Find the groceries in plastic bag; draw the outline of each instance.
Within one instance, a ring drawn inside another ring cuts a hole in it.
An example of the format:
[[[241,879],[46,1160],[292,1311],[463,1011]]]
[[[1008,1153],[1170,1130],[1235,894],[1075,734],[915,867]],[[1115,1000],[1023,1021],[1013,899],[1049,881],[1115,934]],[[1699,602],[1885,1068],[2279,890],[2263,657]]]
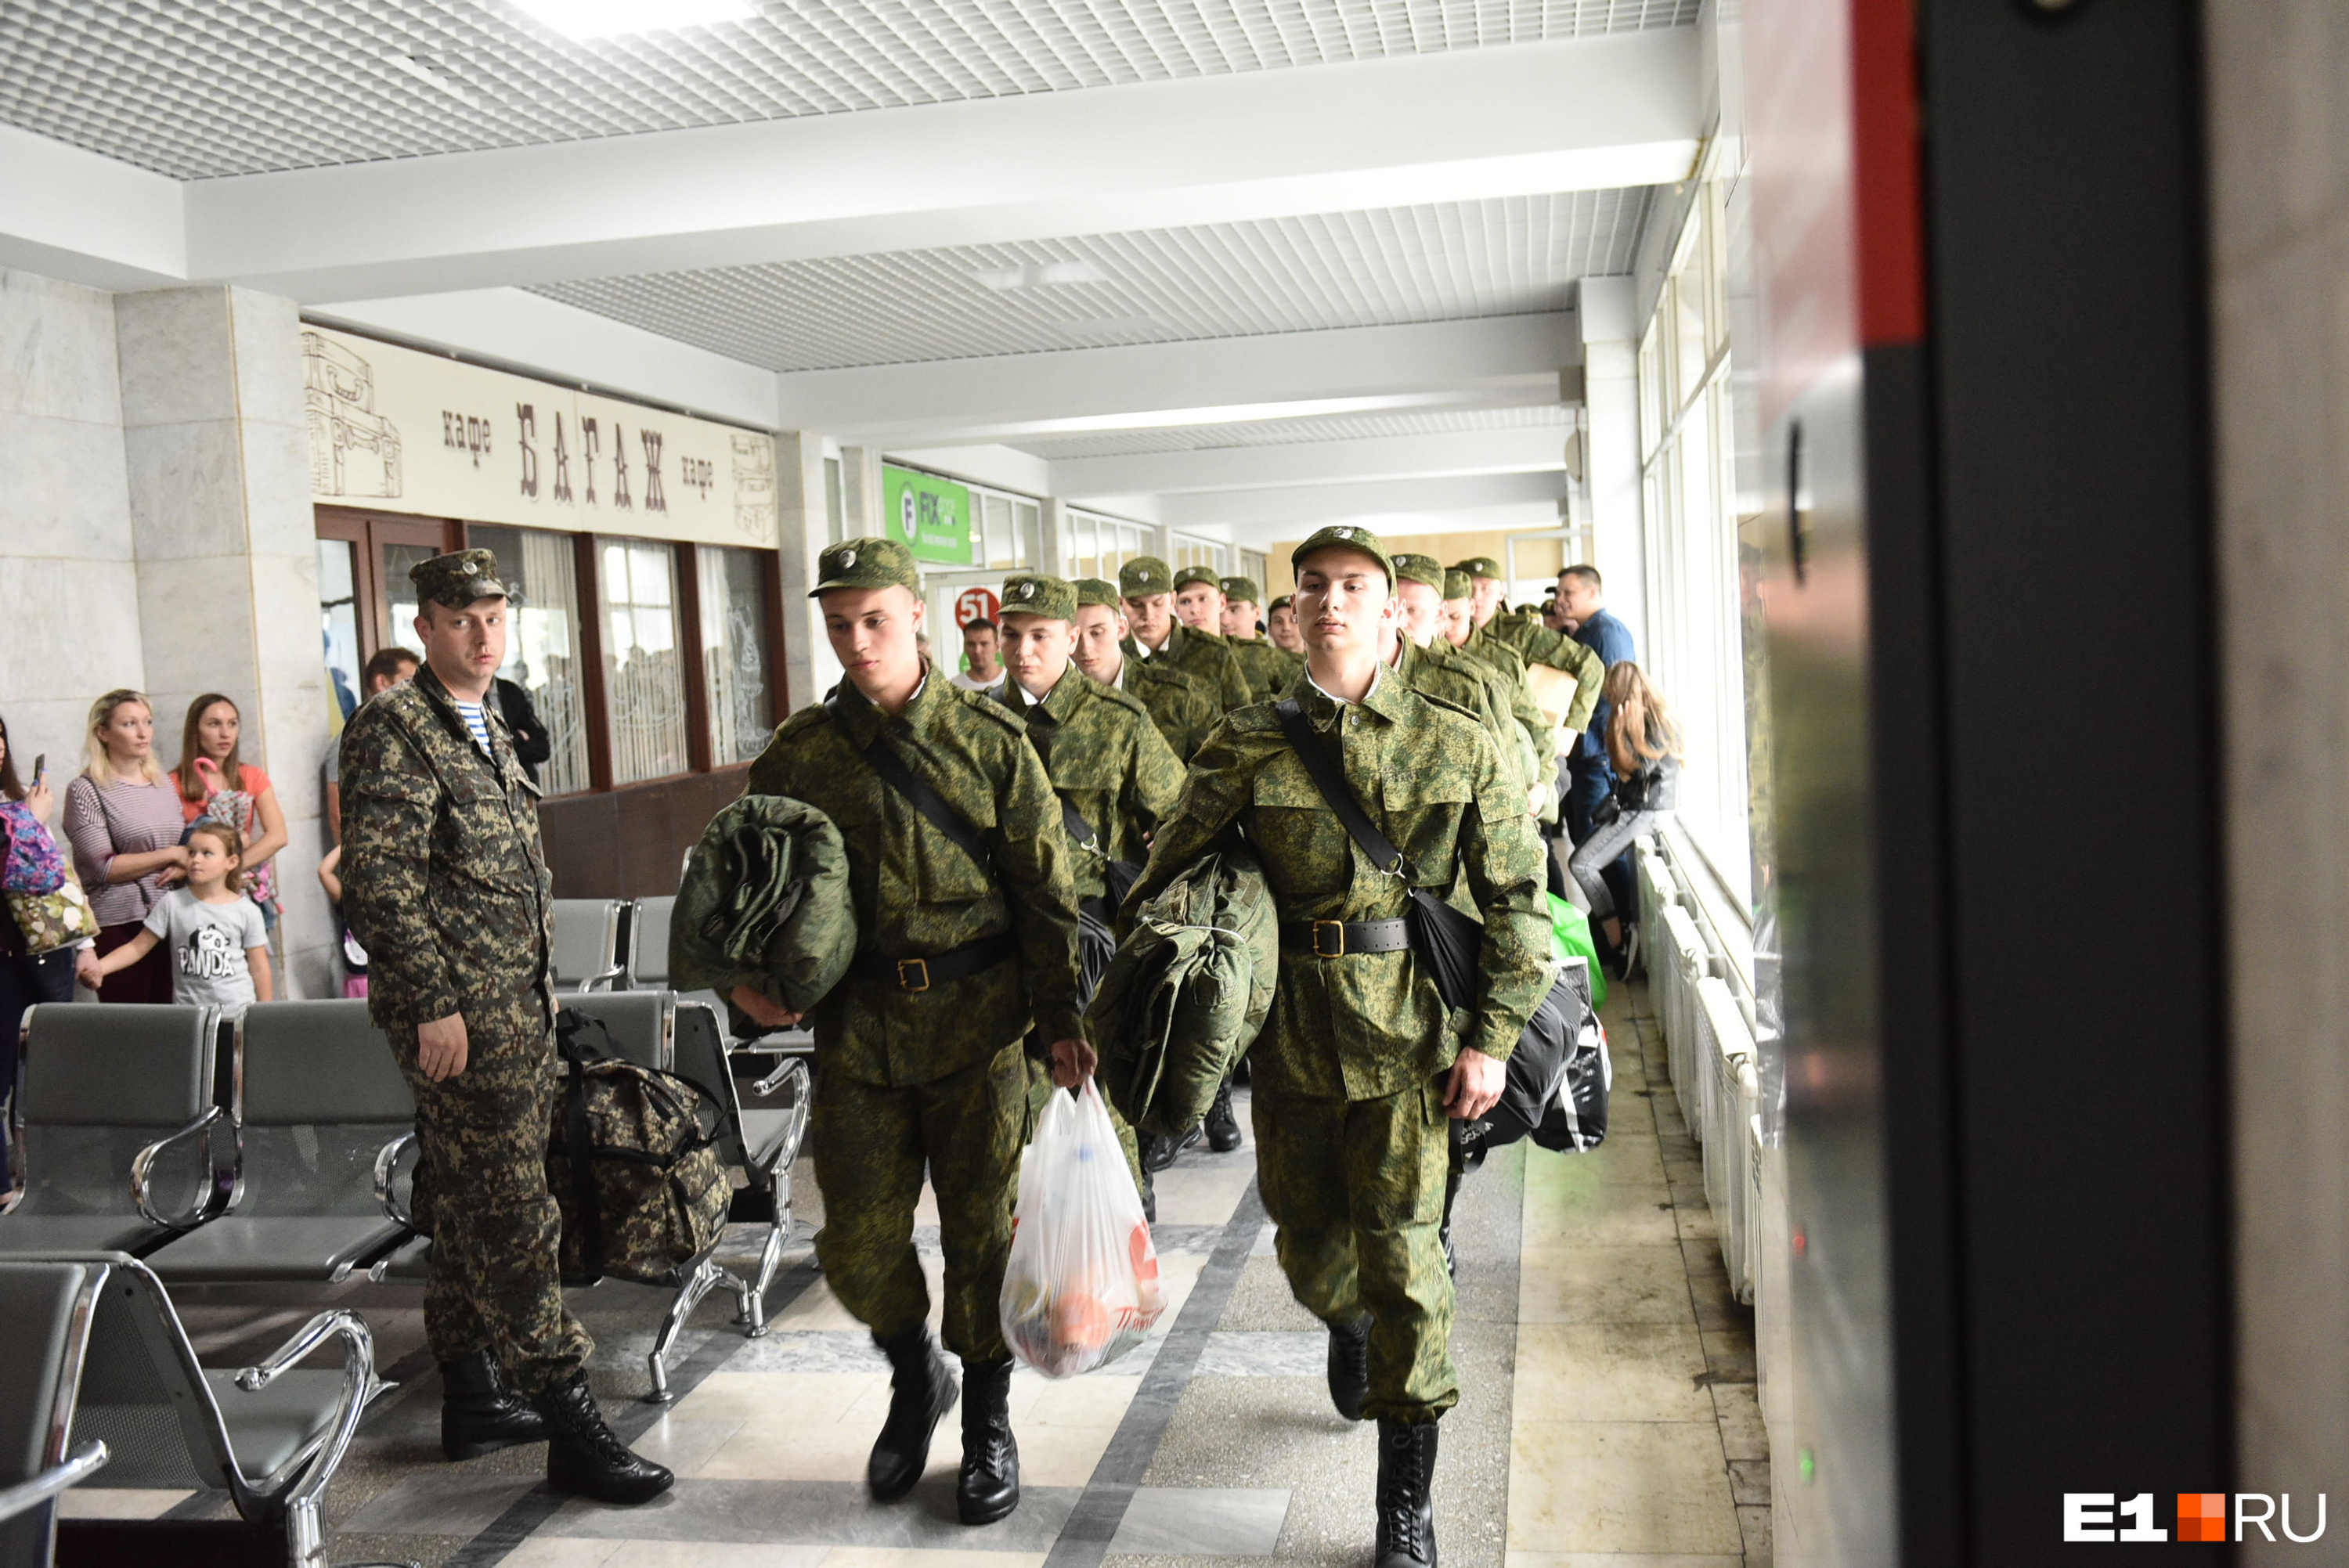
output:
[[[1164,1308],[1164,1295],[1156,1255],[1140,1199],[1103,1100],[1089,1078],[1077,1096],[1053,1091],[1021,1162],[1013,1240],[999,1304],[1001,1330],[1013,1356],[1050,1377],[1072,1377],[1108,1364],[1141,1344]]]

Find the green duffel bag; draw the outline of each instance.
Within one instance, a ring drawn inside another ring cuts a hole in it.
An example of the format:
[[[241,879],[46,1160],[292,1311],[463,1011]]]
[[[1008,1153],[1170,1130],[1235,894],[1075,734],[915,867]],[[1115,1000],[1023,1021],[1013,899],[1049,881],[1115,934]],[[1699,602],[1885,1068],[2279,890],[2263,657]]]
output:
[[[1577,906],[1557,895],[1545,893],[1551,929],[1551,956],[1558,961],[1579,956],[1586,960],[1593,1010],[1604,1005],[1607,995],[1607,982],[1587,915]]]
[[[670,921],[669,985],[679,991],[708,989],[728,997],[738,985],[749,985],[791,1013],[805,1015],[841,980],[855,954],[857,933],[844,846],[838,829],[822,810],[787,796],[747,795],[728,805],[710,821],[689,857]]]
[[[1135,1129],[1163,1136],[1179,1136],[1204,1118],[1220,1085],[1256,1037],[1270,1011],[1279,963],[1277,916],[1261,866],[1247,850],[1235,846],[1206,853],[1137,911],[1087,1013],[1088,1034],[1100,1054],[1099,1081],[1107,1098]]]

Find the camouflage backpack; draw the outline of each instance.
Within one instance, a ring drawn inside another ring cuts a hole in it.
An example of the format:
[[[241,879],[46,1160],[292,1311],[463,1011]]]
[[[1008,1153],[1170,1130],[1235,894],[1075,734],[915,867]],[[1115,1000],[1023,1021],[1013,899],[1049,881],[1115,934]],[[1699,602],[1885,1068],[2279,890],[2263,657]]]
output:
[[[612,1053],[604,1023],[566,1007],[556,1017],[558,1049],[568,1069],[551,1112],[546,1180],[562,1212],[561,1275],[564,1284],[592,1284],[606,1275],[654,1284],[678,1284],[716,1245],[726,1223],[731,1194],[728,1174],[716,1150],[723,1117],[717,1095],[681,1077],[638,1066]]]

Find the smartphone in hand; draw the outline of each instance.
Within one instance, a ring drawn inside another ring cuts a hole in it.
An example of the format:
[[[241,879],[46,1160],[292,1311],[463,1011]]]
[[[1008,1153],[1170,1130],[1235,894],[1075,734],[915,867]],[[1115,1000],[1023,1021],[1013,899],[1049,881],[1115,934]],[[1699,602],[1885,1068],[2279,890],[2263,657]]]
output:
[[[33,767],[33,778],[34,787],[37,787],[45,780],[47,758],[46,753],[36,754]]]

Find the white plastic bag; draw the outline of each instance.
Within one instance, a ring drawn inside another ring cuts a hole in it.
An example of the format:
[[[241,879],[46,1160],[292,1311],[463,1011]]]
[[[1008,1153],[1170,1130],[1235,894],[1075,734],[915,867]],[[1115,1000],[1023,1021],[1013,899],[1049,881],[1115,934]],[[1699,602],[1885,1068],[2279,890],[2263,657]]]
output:
[[[1105,1365],[1141,1345],[1165,1305],[1158,1263],[1140,1198],[1105,1105],[1090,1078],[1076,1097],[1055,1089],[1021,1163],[1012,1244],[999,1303],[1000,1328],[1014,1357],[1050,1377],[1072,1377]]]

